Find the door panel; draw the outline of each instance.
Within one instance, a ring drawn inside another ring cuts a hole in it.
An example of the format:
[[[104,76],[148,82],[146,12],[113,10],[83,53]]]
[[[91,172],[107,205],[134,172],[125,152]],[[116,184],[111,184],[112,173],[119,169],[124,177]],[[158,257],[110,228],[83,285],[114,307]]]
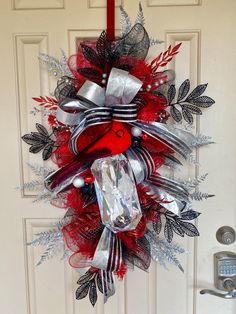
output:
[[[14,188],[35,178],[26,163],[42,163],[39,155],[29,154],[26,145],[22,145],[20,136],[31,131],[39,120],[43,122],[44,118],[30,113],[35,105],[30,98],[52,93],[56,82],[38,62],[37,55],[41,52],[60,58],[60,47],[70,54],[75,53],[79,40],[96,38],[105,27],[106,19],[105,1],[95,0],[86,1],[62,0],[33,1],[29,0],[13,0],[11,6],[9,1],[0,1],[1,51],[1,64],[2,74],[0,78],[2,102],[0,119],[2,147],[1,166],[1,196],[2,202],[0,234],[1,255],[0,266],[2,283],[0,287],[1,293],[0,312],[11,314],[47,314],[51,313],[66,314],[90,313],[103,314],[202,314],[207,313],[224,314],[234,314],[236,309],[236,302],[198,294],[202,288],[213,288],[213,254],[218,251],[228,250],[235,251],[236,245],[226,247],[216,242],[215,233],[219,227],[225,225],[236,227],[235,209],[236,205],[235,189],[236,185],[236,146],[234,135],[236,131],[235,120],[236,115],[234,85],[236,37],[235,19],[236,15],[236,4],[234,0],[146,0],[142,0],[146,21],[146,27],[150,36],[165,40],[164,44],[151,48],[150,53],[152,57],[170,45],[182,42],[181,52],[169,66],[177,71],[176,85],[179,85],[184,79],[189,78],[192,86],[201,83],[209,82],[208,93],[216,100],[216,104],[209,110],[205,110],[203,117],[194,124],[193,132],[203,133],[212,136],[218,143],[195,152],[201,166],[200,170],[196,167],[186,167],[184,175],[190,177],[209,172],[208,180],[202,185],[202,189],[215,194],[216,197],[196,205],[196,209],[202,212],[199,222],[201,237],[197,239],[174,239],[185,247],[189,253],[180,258],[185,270],[184,274],[172,267],[167,271],[157,264],[152,265],[148,273],[137,270],[129,272],[124,282],[117,282],[117,294],[104,306],[101,297],[94,309],[87,300],[77,301],[74,297],[79,274],[58,257],[39,266],[35,266],[42,251],[41,247],[33,248],[25,245],[33,240],[35,234],[44,230],[53,225],[64,212],[45,203],[31,204],[35,193],[25,188],[22,193]],[[133,19],[138,9],[138,1],[134,0],[117,1],[116,5],[122,3]],[[119,12],[117,7],[116,29],[119,29]]]

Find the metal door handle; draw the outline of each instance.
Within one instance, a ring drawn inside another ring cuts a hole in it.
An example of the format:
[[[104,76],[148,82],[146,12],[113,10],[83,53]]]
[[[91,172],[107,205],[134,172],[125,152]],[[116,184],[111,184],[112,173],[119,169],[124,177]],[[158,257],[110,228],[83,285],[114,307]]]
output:
[[[201,294],[208,294],[222,298],[227,299],[235,299],[236,297],[236,290],[234,290],[231,292],[225,293],[227,294],[216,292],[216,291],[204,289],[205,290],[201,290],[200,293]]]
[[[222,298],[227,299],[235,299],[236,297],[236,288],[234,282],[229,278],[227,278],[223,283],[224,288],[229,292],[225,293],[220,293],[216,291],[205,289],[200,291],[200,294],[208,294]]]

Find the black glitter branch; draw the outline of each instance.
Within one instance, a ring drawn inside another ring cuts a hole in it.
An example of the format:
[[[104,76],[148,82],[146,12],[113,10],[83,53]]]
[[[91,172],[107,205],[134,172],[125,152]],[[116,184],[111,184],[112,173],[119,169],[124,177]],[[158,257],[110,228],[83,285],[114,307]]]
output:
[[[36,154],[37,153],[43,150],[42,155],[43,160],[45,160],[49,159],[53,151],[55,141],[51,139],[51,134],[50,136],[46,128],[42,125],[38,123],[37,122],[36,127],[36,128],[38,132],[31,132],[30,134],[26,134],[22,137],[23,141],[30,145],[29,152]]]
[[[174,100],[176,97],[176,89],[175,85],[170,85],[167,95],[167,101],[170,108],[170,113],[173,119],[177,122],[181,122],[183,118],[187,123],[192,124],[193,122],[193,114],[198,115],[202,114],[201,108],[207,108],[213,105],[215,102],[213,99],[207,96],[201,96],[205,91],[207,87],[207,84],[203,84],[199,85],[188,95],[190,88],[190,82],[188,79],[183,82],[179,88],[176,103]],[[181,112],[180,110],[178,107],[181,107]]]

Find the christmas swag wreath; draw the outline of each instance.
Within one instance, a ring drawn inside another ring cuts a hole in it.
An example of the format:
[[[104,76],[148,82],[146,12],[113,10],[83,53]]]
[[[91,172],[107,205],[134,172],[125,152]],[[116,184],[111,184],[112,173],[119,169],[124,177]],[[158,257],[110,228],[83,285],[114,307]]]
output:
[[[53,97],[46,97],[33,98],[41,108],[34,108],[34,114],[41,111],[47,116],[48,128],[36,123],[36,130],[21,137],[30,146],[29,151],[34,154],[42,151],[43,160],[51,159],[57,166],[57,171],[34,165],[29,165],[39,179],[25,184],[24,188],[41,190],[36,200],[49,200],[51,205],[65,209],[65,215],[51,230],[39,233],[30,245],[47,245],[46,249],[38,264],[50,258],[64,248],[64,258],[68,258],[70,265],[81,271],[82,275],[78,280],[77,299],[82,299],[88,295],[93,306],[97,299],[97,289],[104,295],[104,302],[115,293],[114,275],[122,279],[128,270],[136,266],[145,271],[149,268],[152,259],[165,265],[168,261],[183,270],[177,258],[177,254],[185,252],[183,248],[172,242],[174,233],[182,237],[199,235],[197,228],[191,221],[197,218],[200,213],[192,210],[192,201],[205,199],[212,196],[194,189],[207,177],[205,175],[189,180],[175,180],[169,175],[163,175],[165,169],[174,170],[181,167],[183,159],[196,164],[193,154],[194,148],[212,143],[211,137],[200,135],[193,135],[186,126],[193,124],[193,115],[202,115],[202,109],[210,107],[215,101],[204,94],[208,84],[202,84],[190,91],[190,83],[188,79],[183,82],[177,91],[174,83],[175,71],[163,69],[179,51],[181,43],[167,49],[150,62],[146,59],[150,45],[160,43],[160,41],[151,39],[144,27],[144,19],[141,4],[134,26],[121,6],[122,28],[120,36],[115,40],[109,37],[107,32],[103,31],[96,42],[80,42],[77,53],[67,59],[64,53],[61,61],[45,54],[40,55],[40,60],[57,79],[57,85]]]

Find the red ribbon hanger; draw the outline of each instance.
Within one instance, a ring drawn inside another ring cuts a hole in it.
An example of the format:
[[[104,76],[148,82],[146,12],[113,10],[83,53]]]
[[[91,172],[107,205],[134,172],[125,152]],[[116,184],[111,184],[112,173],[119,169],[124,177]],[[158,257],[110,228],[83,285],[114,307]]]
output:
[[[114,41],[115,37],[115,0],[107,0],[107,32],[108,38],[112,41]]]

